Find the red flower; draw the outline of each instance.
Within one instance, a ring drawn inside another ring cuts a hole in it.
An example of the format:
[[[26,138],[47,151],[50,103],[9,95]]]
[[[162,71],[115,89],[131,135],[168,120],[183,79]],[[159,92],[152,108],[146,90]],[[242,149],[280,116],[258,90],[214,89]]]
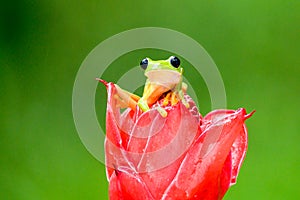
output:
[[[107,176],[109,183],[109,199],[139,200],[194,199],[204,199],[208,200],[221,199],[231,185],[235,183],[242,162],[247,148],[247,133],[244,121],[253,114],[246,114],[245,109],[233,110],[218,110],[211,112],[203,118],[198,112],[195,104],[189,96],[185,95],[186,100],[190,105],[188,109],[180,102],[173,106],[163,107],[168,113],[167,117],[163,117],[153,107],[148,111],[143,113],[138,110],[126,109],[122,114],[118,106],[117,87],[112,83],[105,83],[108,90],[108,97],[106,123],[106,139],[105,146],[106,156]]]

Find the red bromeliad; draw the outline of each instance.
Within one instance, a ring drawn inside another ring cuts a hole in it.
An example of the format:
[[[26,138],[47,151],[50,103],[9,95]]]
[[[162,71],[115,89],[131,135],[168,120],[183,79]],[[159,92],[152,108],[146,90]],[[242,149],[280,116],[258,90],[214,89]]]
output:
[[[153,61],[147,58],[141,62],[141,67],[146,70],[145,74],[148,78],[145,86],[144,93],[141,98],[122,89],[117,85],[99,80],[107,86],[108,96],[106,123],[106,139],[105,144],[107,175],[109,182],[109,199],[137,200],[196,199],[204,199],[209,200],[222,199],[229,187],[235,182],[247,148],[247,133],[244,121],[253,114],[246,114],[245,109],[231,110],[216,110],[211,112],[204,117],[200,114],[193,100],[186,94],[186,85],[181,81],[182,70],[179,59],[172,56],[166,61]],[[120,109],[128,107],[122,114]]]

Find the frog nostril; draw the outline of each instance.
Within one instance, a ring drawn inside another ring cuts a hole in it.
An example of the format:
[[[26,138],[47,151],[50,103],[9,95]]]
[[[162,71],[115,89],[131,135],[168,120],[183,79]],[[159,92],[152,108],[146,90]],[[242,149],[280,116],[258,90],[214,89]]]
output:
[[[180,65],[180,59],[178,57],[172,56],[170,60],[170,62],[173,67],[178,68]]]
[[[144,59],[140,62],[140,67],[145,70],[147,68],[148,64],[148,59],[146,58]]]

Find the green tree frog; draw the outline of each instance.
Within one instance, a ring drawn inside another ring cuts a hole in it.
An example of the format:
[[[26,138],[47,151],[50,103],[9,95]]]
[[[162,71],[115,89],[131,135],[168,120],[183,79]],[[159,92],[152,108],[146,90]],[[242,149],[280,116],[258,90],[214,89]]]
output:
[[[156,103],[158,100],[163,99],[162,104],[164,106],[177,104],[180,100],[188,109],[189,105],[184,98],[184,93],[186,92],[187,86],[182,80],[183,69],[180,65],[180,59],[174,56],[170,56],[167,60],[159,60],[155,61],[148,58],[143,59],[140,63],[141,68],[145,71],[145,75],[147,78],[145,85],[144,90],[142,97],[138,97],[138,96],[121,89],[120,87],[116,86],[118,93],[119,97],[121,101],[119,104],[123,107],[129,107],[135,110],[137,105],[144,113],[150,109],[149,107]],[[167,113],[164,108],[160,106],[156,106],[156,108],[163,117],[167,117]]]

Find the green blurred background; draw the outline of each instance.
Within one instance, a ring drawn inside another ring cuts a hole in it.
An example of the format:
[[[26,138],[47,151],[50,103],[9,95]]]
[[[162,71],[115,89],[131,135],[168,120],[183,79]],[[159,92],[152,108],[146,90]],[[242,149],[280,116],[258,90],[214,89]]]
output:
[[[300,124],[295,121],[299,119],[300,85],[299,77],[300,33],[300,4],[299,0],[247,1],[162,1],[158,2],[150,1],[113,1],[109,3],[105,1],[32,1],[17,0],[2,2],[0,8],[0,112],[0,199],[107,199],[107,183],[104,166],[89,154],[78,137],[72,117],[72,88],[77,71],[86,55],[100,42],[113,35],[131,28],[150,26],[164,27],[179,31],[193,38],[203,45],[216,63],[223,78],[227,94],[228,108],[235,109],[243,106],[249,111],[256,109],[255,115],[247,121],[249,133],[249,148],[236,185],[231,188],[224,199],[300,199],[299,184]],[[153,50],[141,50],[124,55],[111,65],[121,70],[106,71],[102,77],[113,82],[130,68],[139,63],[141,58],[147,56],[157,59],[164,58],[171,53]],[[197,91],[202,112],[206,114],[210,109],[210,101],[206,87],[200,76]],[[104,108],[102,97],[98,102],[100,123],[104,126]],[[100,85],[96,94],[105,95],[105,89]],[[193,72],[186,69],[186,75],[192,79]]]

